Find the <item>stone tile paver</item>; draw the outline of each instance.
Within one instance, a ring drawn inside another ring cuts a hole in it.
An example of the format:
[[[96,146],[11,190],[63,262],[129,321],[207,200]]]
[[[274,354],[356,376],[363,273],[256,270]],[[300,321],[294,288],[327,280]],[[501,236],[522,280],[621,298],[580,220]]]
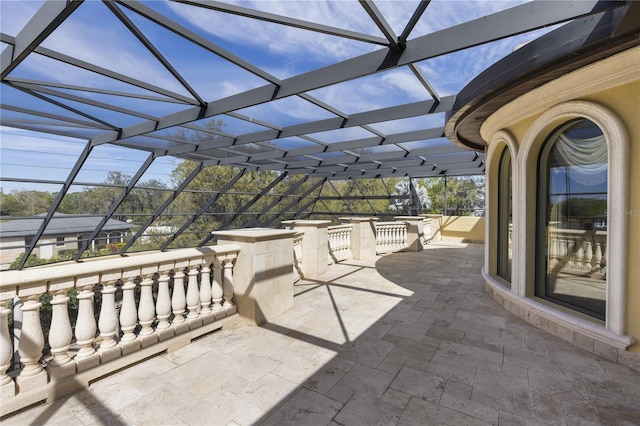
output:
[[[486,294],[480,272],[483,262],[483,246],[439,242],[418,253],[397,253],[365,261],[349,260],[330,266],[322,281],[301,281],[295,285],[294,308],[261,328],[238,324],[199,338],[189,346],[157,356],[98,381],[85,390],[55,402],[32,408],[2,421],[3,426],[32,424],[63,425],[249,425],[254,424],[316,426],[385,425],[640,425],[640,373],[592,354],[529,325],[500,307]]]

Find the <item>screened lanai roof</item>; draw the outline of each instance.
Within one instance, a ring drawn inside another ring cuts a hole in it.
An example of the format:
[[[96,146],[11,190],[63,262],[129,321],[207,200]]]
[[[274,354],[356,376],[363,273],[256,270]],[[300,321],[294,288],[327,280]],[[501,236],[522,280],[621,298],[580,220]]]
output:
[[[176,237],[189,228],[248,171],[272,171],[279,175],[255,196],[265,198],[288,175],[300,178],[265,207],[252,212],[257,218],[277,204],[280,212],[293,209],[284,199],[297,193],[298,203],[325,182],[355,178],[475,175],[484,173],[484,154],[455,145],[444,137],[445,116],[456,108],[456,95],[470,80],[515,49],[570,21],[599,19],[606,11],[624,6],[625,2],[588,0],[558,1],[435,0],[431,1],[250,1],[228,2],[191,0],[157,1],[2,1],[1,5],[1,105],[2,169],[0,178],[4,191],[27,186],[57,194],[40,229],[40,236],[65,196],[83,187],[104,185],[104,170],[117,171],[122,175],[110,175],[109,185],[121,188],[101,214],[103,218],[94,235],[125,201],[138,181],[156,179],[164,185],[170,180],[169,171],[182,161],[193,160],[199,164],[178,184],[152,188],[165,195],[153,213],[140,213],[140,229],[131,241],[138,239],[147,227],[168,228],[162,214],[205,166],[235,166],[239,171],[207,201],[182,214],[187,218],[169,226],[171,236],[157,247],[170,248]],[[222,228],[259,203],[252,197],[229,215]],[[38,238],[25,248],[30,254]],[[320,183],[304,187],[315,178]]]
[[[537,37],[550,26],[617,6],[622,2],[570,1],[401,1],[327,1],[255,1],[226,3],[214,1],[153,1],[94,1],[2,2],[2,127],[89,140],[92,147],[106,145],[132,148],[160,155],[202,161],[206,165],[227,164],[255,170],[282,170],[331,178],[390,176],[434,176],[440,174],[476,174],[482,171],[483,156],[451,145],[443,136],[444,114],[452,108],[456,93],[479,72],[520,45]]]

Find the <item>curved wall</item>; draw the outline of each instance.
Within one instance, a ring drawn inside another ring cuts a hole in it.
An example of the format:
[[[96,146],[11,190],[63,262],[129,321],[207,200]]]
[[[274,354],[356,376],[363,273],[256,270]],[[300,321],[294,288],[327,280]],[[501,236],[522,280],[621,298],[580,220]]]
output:
[[[488,292],[508,309],[533,324],[602,356],[640,369],[640,298],[640,181],[640,47],[635,47],[562,76],[515,99],[498,109],[485,120],[481,128],[481,136],[487,143],[487,205],[485,273]],[[535,220],[537,184],[536,179],[539,148],[551,130],[560,123],[575,117],[589,118],[603,129],[609,146],[609,246],[606,254],[609,271],[607,278],[607,314],[604,322],[535,297]],[[497,274],[497,224],[498,169],[500,156],[505,147],[509,147],[513,160],[513,272],[510,289]]]

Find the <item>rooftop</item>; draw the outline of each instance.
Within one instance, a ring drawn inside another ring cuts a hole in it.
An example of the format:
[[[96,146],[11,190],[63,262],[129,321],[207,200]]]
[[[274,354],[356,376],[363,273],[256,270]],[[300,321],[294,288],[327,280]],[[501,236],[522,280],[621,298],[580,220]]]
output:
[[[640,422],[640,373],[600,357],[523,322],[495,303],[484,291],[484,282],[479,272],[483,262],[483,245],[444,242],[428,244],[422,252],[392,254],[367,261],[348,260],[332,266],[320,280],[297,282],[293,309],[261,327],[234,325],[202,337],[179,350],[156,356],[91,384],[89,388],[53,403],[42,405],[2,421],[4,425],[43,424],[172,424],[215,424],[242,425],[258,423],[279,425],[324,424],[474,425],[493,424],[636,424]]]
[[[101,220],[100,216],[67,215],[60,213],[55,213],[49,225],[43,235],[62,235],[86,232],[91,232],[97,227]],[[37,215],[38,219],[20,219],[4,221],[0,224],[0,228],[2,232],[2,237],[16,237],[31,236],[35,235],[46,216],[46,214]],[[131,224],[114,219],[109,219],[102,228],[103,231],[128,231],[132,226]]]

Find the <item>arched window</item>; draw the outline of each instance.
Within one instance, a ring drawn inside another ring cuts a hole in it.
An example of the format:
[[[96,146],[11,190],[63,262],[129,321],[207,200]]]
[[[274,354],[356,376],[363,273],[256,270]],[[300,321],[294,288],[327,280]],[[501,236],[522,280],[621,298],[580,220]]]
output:
[[[607,287],[606,255],[607,245],[608,177],[608,148],[605,136],[600,128],[590,120],[580,118],[566,122],[551,133],[542,147],[538,161],[538,179],[536,239],[536,296],[599,319],[604,320],[606,313]]]
[[[497,272],[500,277],[510,284],[512,273],[512,245],[513,223],[512,219],[513,207],[512,161],[509,147],[505,146],[500,158],[498,176],[498,208],[497,237],[498,241],[497,250]]]

